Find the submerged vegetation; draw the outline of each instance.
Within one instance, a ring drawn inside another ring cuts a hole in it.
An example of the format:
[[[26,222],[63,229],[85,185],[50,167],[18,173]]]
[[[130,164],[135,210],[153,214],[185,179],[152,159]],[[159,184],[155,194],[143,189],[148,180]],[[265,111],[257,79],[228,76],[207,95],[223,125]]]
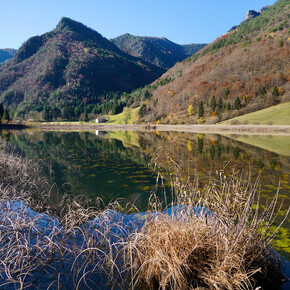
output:
[[[135,288],[142,285],[147,288],[205,288],[242,289],[261,286],[265,288],[281,285],[283,281],[280,258],[269,246],[280,226],[269,235],[269,230],[275,220],[278,208],[277,204],[278,192],[272,202],[263,205],[257,192],[258,184],[236,173],[226,177],[221,170],[217,179],[212,178],[201,190],[197,184],[193,184],[177,178],[172,179],[171,196],[158,197],[154,188],[148,202],[148,213],[137,213],[133,204],[123,208],[116,202],[111,202],[106,208],[98,198],[93,202],[81,197],[73,198],[66,195],[59,199],[54,195],[55,187],[49,180],[41,178],[42,166],[15,155],[8,144],[2,142],[0,154],[1,171],[0,198],[0,229],[1,233],[0,246],[0,287],[73,287],[78,289],[110,284],[120,288]],[[160,174],[157,174],[157,184],[162,183]],[[153,166],[157,164],[154,159]]]

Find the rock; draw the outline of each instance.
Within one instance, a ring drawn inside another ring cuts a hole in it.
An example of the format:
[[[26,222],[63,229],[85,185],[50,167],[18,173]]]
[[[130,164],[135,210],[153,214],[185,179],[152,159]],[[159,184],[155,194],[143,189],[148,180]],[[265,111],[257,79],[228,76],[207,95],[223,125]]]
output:
[[[247,13],[243,21],[244,22],[249,21],[256,17],[260,15],[260,13],[254,10],[251,10],[247,11]]]

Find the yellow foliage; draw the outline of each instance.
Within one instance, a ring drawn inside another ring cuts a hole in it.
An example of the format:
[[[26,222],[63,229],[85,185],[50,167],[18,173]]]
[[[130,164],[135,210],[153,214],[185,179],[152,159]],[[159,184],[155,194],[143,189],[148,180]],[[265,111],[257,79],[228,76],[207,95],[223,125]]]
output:
[[[284,91],[283,90],[283,89],[279,87],[278,90],[279,95],[282,95]]]
[[[189,140],[189,141],[187,145],[188,151],[190,151],[191,152],[193,148],[193,144],[192,141]]]
[[[190,116],[192,116],[194,111],[194,109],[192,105],[191,104],[188,108],[189,117]]]
[[[205,123],[205,119],[201,117],[199,118],[198,119],[198,124],[204,124]]]
[[[161,122],[162,121],[158,120],[156,122],[157,125],[161,124]]]
[[[146,105],[147,105],[148,101],[146,99],[143,104]]]
[[[88,48],[84,48],[84,52],[88,52],[90,50]]]

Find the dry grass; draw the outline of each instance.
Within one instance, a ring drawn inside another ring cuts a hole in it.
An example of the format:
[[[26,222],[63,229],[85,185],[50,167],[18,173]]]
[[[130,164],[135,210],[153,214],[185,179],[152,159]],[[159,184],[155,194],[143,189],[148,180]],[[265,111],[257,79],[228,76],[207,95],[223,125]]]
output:
[[[275,219],[274,214],[278,196],[262,210],[257,193],[257,184],[243,183],[241,177],[236,174],[226,178],[221,171],[219,180],[212,180],[203,190],[199,190],[198,186],[172,179],[172,203],[163,205],[153,190],[149,203],[150,214],[143,225],[125,214],[135,209],[131,204],[120,213],[120,206],[117,201],[105,207],[98,198],[92,206],[84,197],[72,198],[65,196],[52,208],[49,202],[54,186],[49,182],[39,177],[42,169],[39,165],[13,154],[7,144],[1,143],[0,158],[0,288],[70,288],[79,289],[100,287],[109,283],[115,287],[124,289],[142,287],[155,289],[186,289],[190,288],[229,289],[249,289],[266,281],[267,285],[281,283],[280,260],[269,247],[274,235],[270,237],[265,234]],[[168,212],[160,212],[168,206]],[[105,277],[100,283],[100,277]]]
[[[164,214],[151,215],[140,232],[133,233],[125,247],[126,255],[126,262],[131,272],[131,280],[133,289],[140,284],[144,284],[151,289],[251,289],[255,286],[277,287],[281,283],[280,260],[270,247],[273,236],[267,237],[266,233],[275,219],[274,211],[280,208],[276,209],[278,192],[272,202],[261,207],[257,190],[257,183],[242,182],[242,177],[235,174],[227,178],[221,171],[219,180],[211,180],[207,187],[198,190],[196,185],[184,184],[177,179],[174,188],[174,194],[175,202],[170,205],[177,209],[169,214],[165,210]],[[153,209],[162,207],[157,198],[150,201]]]

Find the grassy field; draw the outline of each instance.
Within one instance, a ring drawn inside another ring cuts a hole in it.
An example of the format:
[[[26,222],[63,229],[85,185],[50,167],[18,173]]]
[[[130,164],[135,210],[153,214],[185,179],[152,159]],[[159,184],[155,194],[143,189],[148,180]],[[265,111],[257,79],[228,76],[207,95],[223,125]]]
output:
[[[240,116],[220,123],[221,124],[248,124],[253,125],[257,124],[257,125],[261,124],[274,125],[290,125],[290,102],[286,102],[286,103],[281,104],[251,113]]]
[[[139,116],[138,114],[140,107],[138,107],[133,109],[129,108],[124,108],[123,112],[119,114],[115,115],[111,115],[105,116],[109,119],[109,123],[114,124],[133,124],[138,120]]]

